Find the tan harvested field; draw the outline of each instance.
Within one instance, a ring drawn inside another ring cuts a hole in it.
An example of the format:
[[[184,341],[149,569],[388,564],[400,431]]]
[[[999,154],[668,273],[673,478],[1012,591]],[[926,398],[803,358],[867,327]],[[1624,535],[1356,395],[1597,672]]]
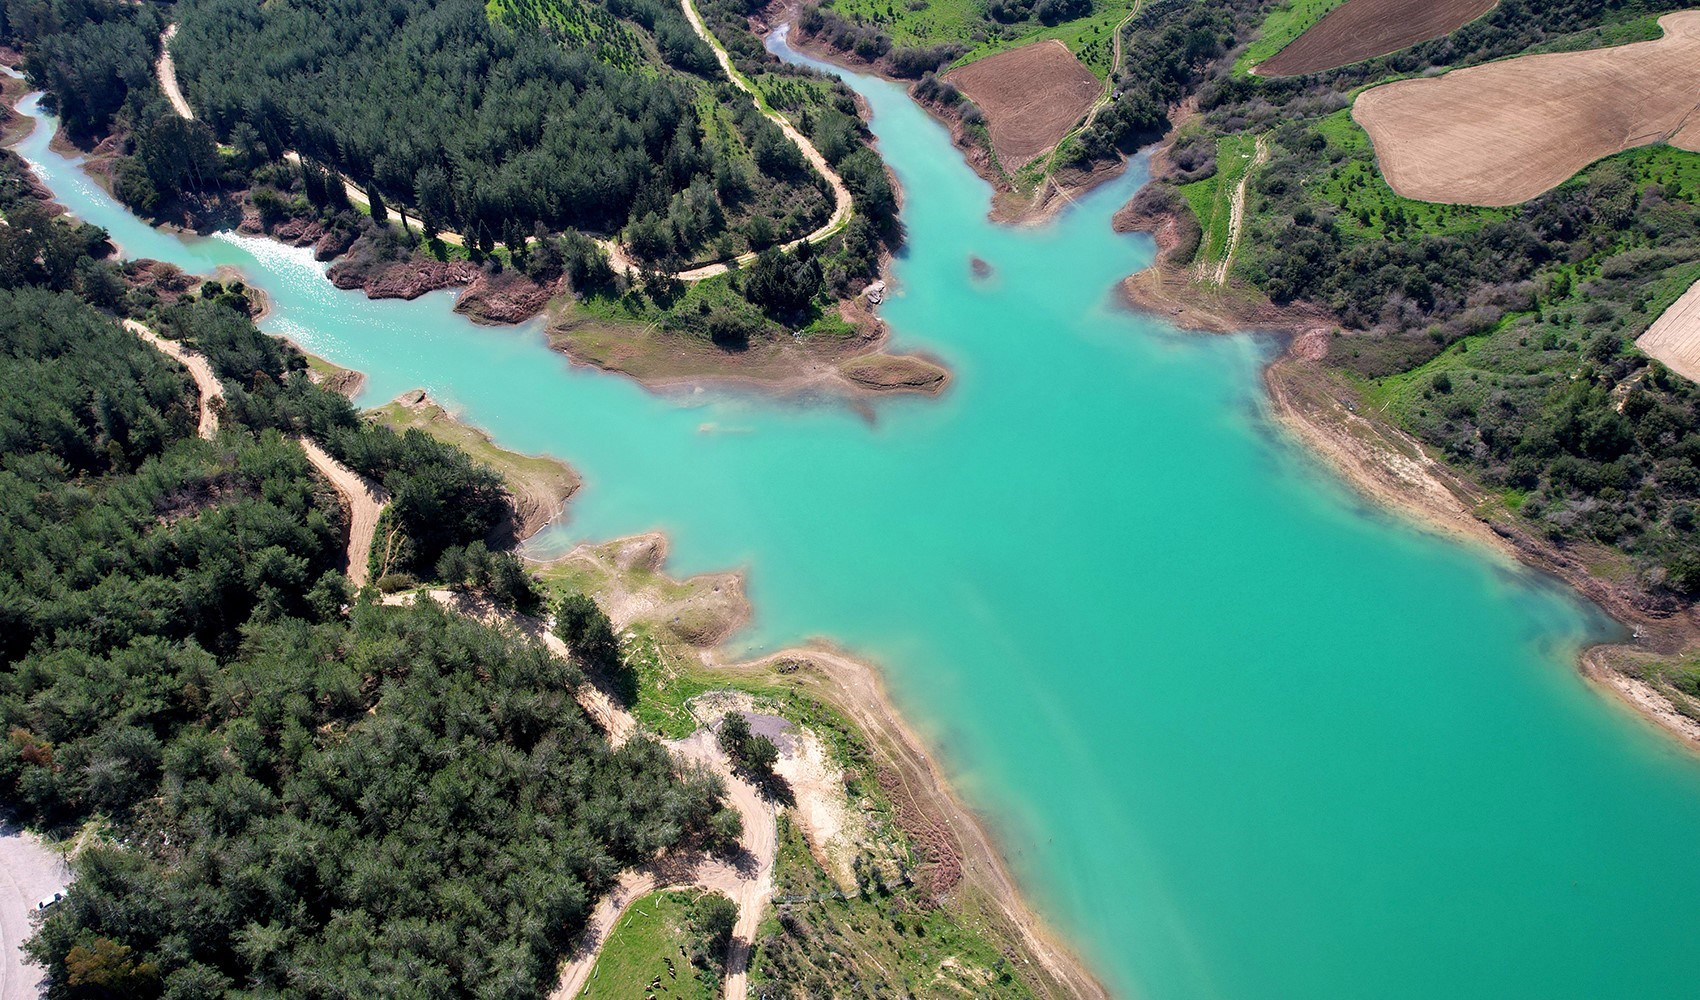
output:
[[[1090,112],[1104,85],[1059,41],[1053,39],[1037,42],[991,56],[947,73],[945,78],[970,98],[984,113],[994,152],[1004,170],[1012,172],[1054,147],[1077,121]]]
[[[1697,282],[1662,314],[1636,342],[1639,348],[1671,369],[1696,382],[1700,382],[1700,282]]]
[[[1604,49],[1521,57],[1456,71],[1436,78],[1405,80],[1373,88],[1358,96],[1352,114],[1372,138],[1381,170],[1392,188],[1402,196],[1432,202],[1495,206],[1518,204],[1560,184],[1593,161],[1630,148],[1665,141],[1684,149],[1700,151],[1700,9],[1662,16],[1663,38]]]
[[[1258,75],[1276,77],[1320,72],[1400,50],[1422,41],[1444,36],[1493,8],[1498,0],[1348,0],[1252,71]]]

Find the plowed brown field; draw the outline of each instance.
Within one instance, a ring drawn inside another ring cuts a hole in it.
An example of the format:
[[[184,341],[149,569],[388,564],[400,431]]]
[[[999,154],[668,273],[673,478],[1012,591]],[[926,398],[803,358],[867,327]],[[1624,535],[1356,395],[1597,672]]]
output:
[[[1556,186],[1593,161],[1626,149],[1663,141],[1700,153],[1700,9],[1662,16],[1663,39],[1596,50],[1522,57],[1460,70],[1436,78],[1401,81],[1367,90],[1356,101],[1352,114],[1371,136],[1383,174],[1397,194],[1424,201],[1492,206],[1515,205]]]
[[[948,73],[945,78],[969,97],[983,111],[995,154],[1004,170],[1012,172],[1054,147],[1077,121],[1088,112],[1104,86],[1062,43],[1053,39],[1037,42],[981,59]]]
[[[1272,57],[1257,66],[1252,72],[1264,76],[1291,76],[1324,71],[1393,52],[1422,41],[1444,36],[1490,10],[1498,0],[1350,0],[1332,11]]]

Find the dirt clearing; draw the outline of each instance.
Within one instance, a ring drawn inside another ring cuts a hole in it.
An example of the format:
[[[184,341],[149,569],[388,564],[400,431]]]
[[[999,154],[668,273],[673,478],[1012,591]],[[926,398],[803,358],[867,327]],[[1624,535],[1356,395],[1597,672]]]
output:
[[[1662,314],[1636,342],[1639,348],[1671,369],[1696,382],[1700,382],[1700,282],[1697,282]]]
[[[994,151],[1004,171],[1013,173],[1034,158],[1052,149],[1078,120],[1088,113],[1103,90],[1103,84],[1065,45],[1054,39],[1037,42],[981,59],[946,74],[945,79],[966,94],[984,113]]]
[[[1301,75],[1332,69],[1399,50],[1422,41],[1444,36],[1495,7],[1497,0],[1348,0],[1252,71],[1257,75],[1273,77]]]
[[[1490,206],[1516,205],[1556,186],[1593,161],[1630,148],[1665,141],[1684,149],[1700,152],[1700,9],[1662,16],[1663,39],[1603,49],[1522,57],[1460,70],[1436,78],[1407,80],[1369,89],[1357,99],[1352,114],[1371,136],[1384,177],[1398,195],[1425,201]]]

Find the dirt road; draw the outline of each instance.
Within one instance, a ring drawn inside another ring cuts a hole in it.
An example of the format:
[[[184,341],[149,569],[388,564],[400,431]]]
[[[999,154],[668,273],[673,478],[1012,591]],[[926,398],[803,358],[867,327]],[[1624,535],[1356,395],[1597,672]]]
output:
[[[713,48],[722,68],[735,85],[749,94],[760,111],[778,125],[804,156],[828,181],[834,191],[835,207],[833,215],[826,224],[804,237],[785,245],[789,249],[803,242],[819,243],[835,233],[847,223],[854,206],[851,196],[842,180],[808,139],[795,129],[785,117],[767,108],[756,93],[733,67],[726,53],[706,29],[690,0],[681,0],[694,29]],[[156,63],[156,72],[160,87],[179,116],[188,119],[196,117],[180,88],[169,44],[178,29],[175,23],[165,29],[160,41],[161,54]],[[610,264],[616,272],[631,275],[638,269],[616,240],[592,237],[608,256]],[[719,262],[676,272],[674,277],[687,282],[699,281],[729,271],[729,262]],[[370,200],[364,189],[347,175],[339,174],[349,201],[370,211]],[[421,219],[408,216],[405,210],[391,206],[404,231],[423,233]],[[457,232],[440,230],[436,237],[448,245],[465,246],[465,238]],[[750,252],[735,258],[740,265],[751,263],[757,254]],[[300,153],[292,150],[283,155],[291,163],[301,163]],[[527,243],[535,243],[536,237],[527,237]]]
[[[693,853],[664,857],[651,864],[623,874],[615,890],[599,901],[574,953],[562,969],[560,981],[551,1000],[569,1000],[584,991],[602,947],[624,911],[637,899],[656,890],[702,889],[723,893],[737,905],[738,913],[726,962],[724,996],[729,1000],[745,1000],[748,990],[748,967],[757,928],[773,892],[772,876],[777,847],[775,809],[754,787],[731,773],[730,765],[707,730],[699,730],[689,738],[665,744],[683,759],[701,764],[721,775],[726,782],[729,804],[739,812],[744,825],[740,856],[732,861]]]
[[[169,43],[177,31],[177,24],[171,24],[165,30],[160,41],[161,54],[156,64],[156,72],[163,92],[171,105],[180,117],[191,120],[195,117],[179,86],[174,64],[169,48]]]
[[[30,920],[40,902],[69,885],[70,875],[59,854],[44,846],[36,837],[8,824],[0,830],[0,954],[0,1000],[35,1000],[38,995],[43,970],[26,963],[21,944],[34,931]]]
[[[386,490],[340,463],[309,438],[303,436],[297,438],[312,465],[329,480],[342,496],[349,511],[350,523],[347,555],[349,580],[357,589],[368,583],[368,566],[378,519],[391,497]]]
[[[211,369],[210,363],[205,356],[174,341],[162,338],[141,323],[128,319],[122,321],[126,328],[160,351],[176,360],[188,369],[200,392],[198,434],[203,439],[212,440],[217,431],[218,419],[213,400],[222,400],[224,395],[222,386]]]
[[[1201,279],[1218,286],[1226,285],[1232,261],[1242,236],[1248,187],[1256,168],[1269,159],[1268,137],[1259,137],[1256,142],[1255,154],[1236,188],[1230,207],[1229,231],[1223,256],[1215,265],[1202,264]]]

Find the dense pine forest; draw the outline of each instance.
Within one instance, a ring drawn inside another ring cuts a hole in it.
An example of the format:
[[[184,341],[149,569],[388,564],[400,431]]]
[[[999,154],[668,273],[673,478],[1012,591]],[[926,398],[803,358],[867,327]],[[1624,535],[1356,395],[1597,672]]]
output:
[[[341,568],[345,516],[334,491],[313,472],[292,436],[306,432],[396,492],[395,526],[408,540],[404,570],[432,579],[435,565],[460,566],[506,510],[498,482],[459,452],[412,432],[404,437],[360,420],[345,400],[310,384],[297,357],[252,327],[241,287],[153,285],[140,270],[97,259],[106,242],[16,201],[5,212],[25,226],[0,227],[0,247],[11,257],[33,248],[40,270],[0,268],[0,726],[0,795],[25,825],[84,837],[72,887],[28,946],[49,973],[48,996],[543,996],[590,906],[621,868],[725,826],[716,779],[684,772],[660,745],[641,737],[613,751],[573,698],[579,668],[498,631],[425,605],[387,608],[351,591]],[[194,344],[212,360],[229,396],[215,441],[196,437],[196,391],[185,370],[121,327],[90,298]]]

